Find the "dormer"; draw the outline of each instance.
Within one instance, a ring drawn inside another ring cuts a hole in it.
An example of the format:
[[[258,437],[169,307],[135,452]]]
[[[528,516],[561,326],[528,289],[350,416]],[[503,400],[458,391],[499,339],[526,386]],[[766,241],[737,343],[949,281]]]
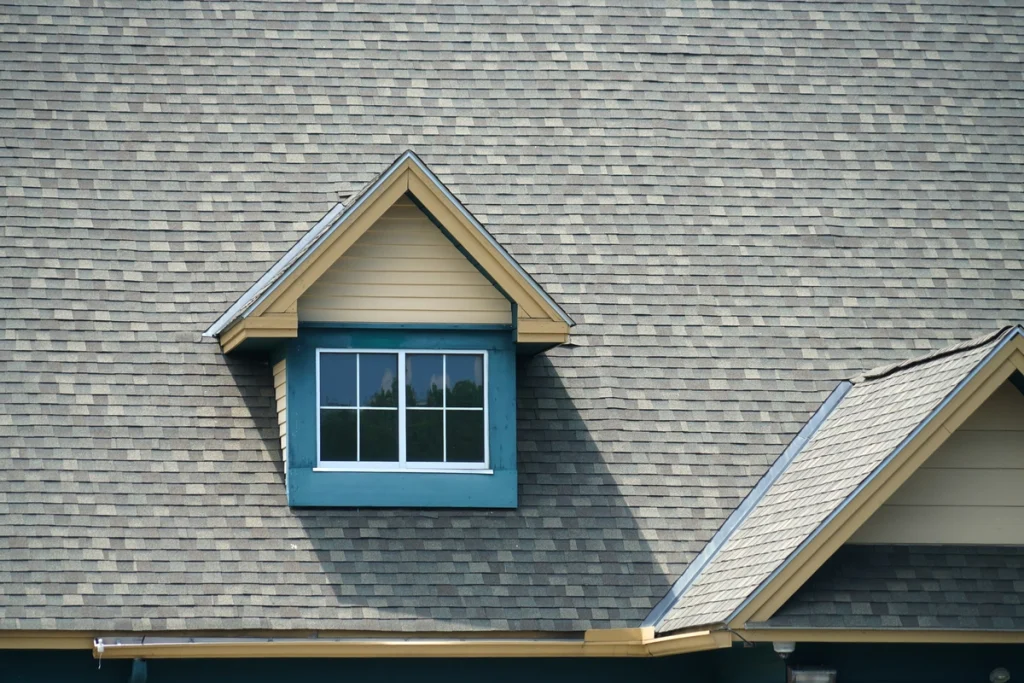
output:
[[[472,507],[516,507],[515,355],[536,353],[567,341],[572,320],[410,150],[359,193],[333,209],[306,234],[205,333],[218,339],[224,353],[244,351],[268,354],[272,362],[289,499],[291,506]]]

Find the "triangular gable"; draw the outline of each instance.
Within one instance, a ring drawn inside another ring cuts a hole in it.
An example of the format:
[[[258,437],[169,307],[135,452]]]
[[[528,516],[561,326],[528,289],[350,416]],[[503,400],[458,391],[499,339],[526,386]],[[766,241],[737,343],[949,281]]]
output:
[[[566,342],[573,321],[452,194],[412,151],[407,151],[359,193],[330,211],[216,321],[204,334],[218,338],[224,351],[228,352],[250,338],[284,338],[296,336],[298,324],[297,300],[397,201],[404,196],[411,197],[459,249],[515,306],[517,341],[522,344],[549,346]]]
[[[503,293],[473,264],[411,199],[403,197],[394,204],[332,265],[298,299],[298,324],[307,323],[513,325],[513,306]]]
[[[998,388],[895,492],[853,535],[847,543],[882,545],[893,544],[994,545],[1024,545],[1024,395],[1008,380]]]
[[[967,419],[1015,373],[1024,370],[1024,333],[1018,326],[923,357],[873,372],[840,387],[749,497],[695,561],[696,570],[686,573],[646,621],[661,633],[715,625],[738,629],[767,620],[941,445]]]

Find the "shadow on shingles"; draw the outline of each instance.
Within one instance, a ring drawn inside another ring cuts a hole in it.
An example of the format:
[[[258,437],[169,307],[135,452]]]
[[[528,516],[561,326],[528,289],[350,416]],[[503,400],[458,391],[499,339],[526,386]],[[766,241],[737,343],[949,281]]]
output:
[[[251,417],[251,424],[256,425],[260,436],[267,450],[271,455],[270,459],[280,481],[281,492],[285,495],[285,482],[284,465],[280,449],[280,436],[278,424],[276,400],[271,364],[265,352],[253,353],[236,352],[232,354],[220,354],[220,358],[230,374]]]
[[[593,627],[636,627],[676,578],[663,574],[592,437],[549,358],[542,355],[520,361],[517,366],[519,509],[511,510],[294,509],[293,516],[302,524],[319,560],[326,611],[339,619],[338,628],[372,628],[414,630],[582,630]]]

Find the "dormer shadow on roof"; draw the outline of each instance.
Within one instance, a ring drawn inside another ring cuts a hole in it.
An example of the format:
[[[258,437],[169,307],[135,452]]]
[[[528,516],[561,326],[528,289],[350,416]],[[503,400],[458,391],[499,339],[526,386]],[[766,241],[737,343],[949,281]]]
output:
[[[1007,602],[1007,593],[992,589],[996,576],[1011,590],[1024,578],[1024,512],[1020,496],[1024,473],[1024,328],[1012,325],[997,332],[842,382],[644,622],[663,634],[710,627],[738,631],[746,640],[820,640],[826,628],[830,640],[868,640],[907,639],[898,629],[917,628],[914,638],[923,642],[1024,642],[1024,609]],[[949,596],[936,596],[929,586],[945,580]],[[870,596],[851,608],[851,596]]]
[[[567,342],[573,321],[564,311],[471,214],[412,150],[404,152],[381,174],[351,198],[333,208],[226,311],[203,335],[217,337],[224,352],[267,347],[267,341],[296,338],[300,323],[411,324],[416,325],[491,324],[514,328],[518,353],[533,353]]]

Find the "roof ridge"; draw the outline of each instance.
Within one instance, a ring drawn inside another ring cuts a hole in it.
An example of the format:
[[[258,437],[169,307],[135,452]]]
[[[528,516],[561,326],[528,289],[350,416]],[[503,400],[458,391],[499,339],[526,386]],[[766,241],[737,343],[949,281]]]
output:
[[[954,355],[976,349],[998,340],[1013,330],[1018,329],[1020,325],[1007,325],[995,331],[949,346],[941,348],[911,359],[871,369],[849,380],[854,384],[858,384],[883,379],[893,374]]]

